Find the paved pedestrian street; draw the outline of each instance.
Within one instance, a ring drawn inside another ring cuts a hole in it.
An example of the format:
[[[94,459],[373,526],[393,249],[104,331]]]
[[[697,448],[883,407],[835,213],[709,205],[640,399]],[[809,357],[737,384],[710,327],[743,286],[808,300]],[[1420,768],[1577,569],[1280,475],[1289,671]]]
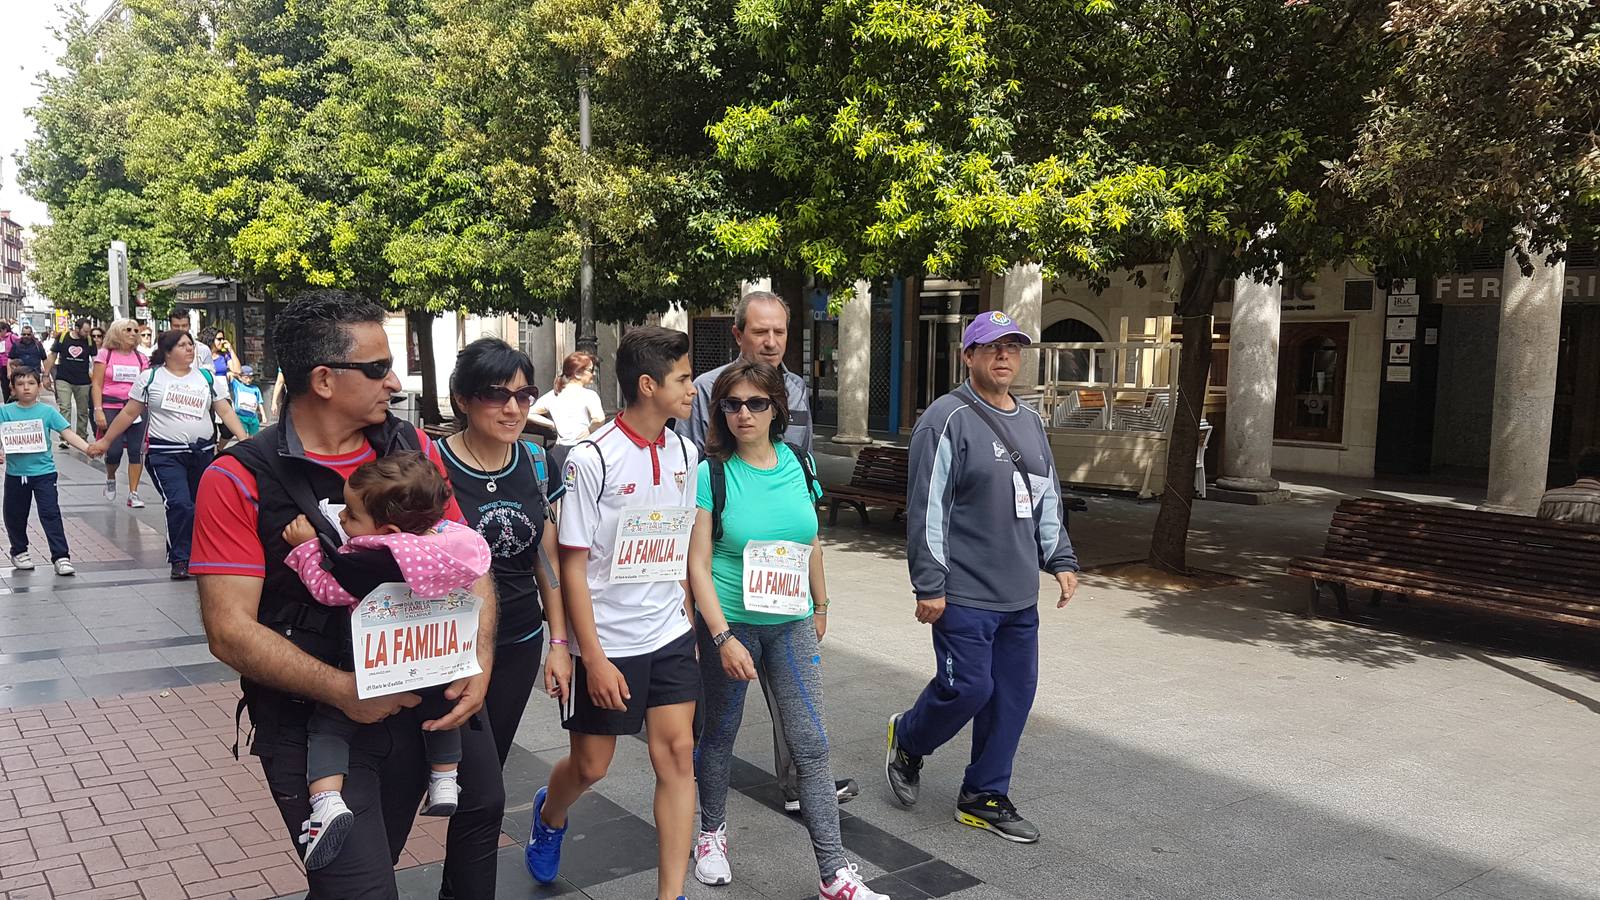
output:
[[[1292,485],[1297,499],[1271,508],[1197,503],[1191,561],[1247,580],[1199,592],[1144,586],[1092,570],[1143,556],[1155,505],[1095,496],[1070,525],[1088,574],[1069,609],[1043,608],[1039,698],[1017,762],[1012,798],[1045,835],[1037,846],[1011,845],[953,822],[967,735],[927,760],[920,805],[907,811],[889,802],[882,777],[885,718],[909,705],[930,673],[928,632],[911,617],[901,526],[879,512],[865,529],[848,513],[824,533],[834,615],[824,648],[834,775],[859,779],[863,794],[843,809],[845,845],[873,886],[900,900],[1007,898],[1446,898],[1466,900],[1600,897],[1600,690],[1593,637],[1464,617],[1459,611],[1359,606],[1355,623],[1304,618],[1306,584],[1280,574],[1287,556],[1317,549],[1342,491],[1415,497],[1399,488],[1325,479]],[[192,584],[167,581],[159,502],[138,513],[103,501],[97,469],[61,453],[62,503],[80,575],[0,570],[0,893],[7,897],[298,897],[305,880],[253,760],[232,758],[237,680],[205,646]],[[521,865],[534,792],[566,745],[551,700],[534,697],[506,770],[508,808],[501,857],[500,897],[646,898],[655,889],[651,775],[643,742],[623,740],[610,776],[574,807],[561,882],[536,890]],[[733,885],[685,888],[691,898],[799,900],[815,896],[815,868],[803,828],[779,810],[764,703],[748,703],[728,806]],[[444,821],[417,827],[399,864],[403,897],[434,897],[439,880]],[[849,460],[821,457],[823,481],[846,478]],[[1474,496],[1429,498],[1471,504]]]

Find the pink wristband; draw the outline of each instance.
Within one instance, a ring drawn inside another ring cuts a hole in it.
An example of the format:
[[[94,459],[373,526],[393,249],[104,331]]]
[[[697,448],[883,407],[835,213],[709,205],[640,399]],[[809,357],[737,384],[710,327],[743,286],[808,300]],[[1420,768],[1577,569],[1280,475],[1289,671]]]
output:
[[[565,639],[551,638],[548,643],[552,646],[568,646],[569,642]]]

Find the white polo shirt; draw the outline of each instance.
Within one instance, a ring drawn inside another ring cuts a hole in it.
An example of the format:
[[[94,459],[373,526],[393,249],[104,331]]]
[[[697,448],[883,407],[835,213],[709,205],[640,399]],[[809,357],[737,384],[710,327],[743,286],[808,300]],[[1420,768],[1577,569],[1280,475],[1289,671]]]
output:
[[[685,611],[685,592],[678,580],[637,583],[612,583],[611,576],[619,520],[628,509],[696,506],[698,452],[693,444],[667,428],[653,443],[633,432],[620,417],[602,426],[589,442],[578,444],[568,456],[565,471],[566,495],[562,503],[558,535],[561,548],[588,550],[587,575],[599,642],[608,657],[622,658],[652,653],[691,631],[692,625]],[[575,639],[569,649],[575,654],[580,652]]]

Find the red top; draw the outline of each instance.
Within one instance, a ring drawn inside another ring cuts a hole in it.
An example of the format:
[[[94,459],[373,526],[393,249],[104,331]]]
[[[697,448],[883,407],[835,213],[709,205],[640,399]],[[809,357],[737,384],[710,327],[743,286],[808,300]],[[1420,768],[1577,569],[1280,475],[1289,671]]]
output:
[[[193,544],[189,569],[194,575],[237,575],[265,578],[264,554],[257,532],[258,488],[254,476],[233,456],[224,456],[208,467],[202,477],[196,499]],[[340,458],[307,453],[305,458],[337,472],[346,479],[361,465],[376,458],[375,450],[369,445],[358,452]],[[421,452],[434,463],[449,480],[439,453],[430,438],[418,431]],[[454,522],[465,523],[458,504],[453,495],[445,508],[445,518]]]

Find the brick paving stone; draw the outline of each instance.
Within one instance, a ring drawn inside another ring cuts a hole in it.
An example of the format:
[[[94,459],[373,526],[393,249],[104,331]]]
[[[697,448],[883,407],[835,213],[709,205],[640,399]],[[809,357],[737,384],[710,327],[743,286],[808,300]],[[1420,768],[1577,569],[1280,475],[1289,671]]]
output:
[[[36,897],[121,898],[269,898],[305,891],[304,873],[255,759],[234,760],[230,749],[235,739],[233,711],[239,695],[236,683],[218,683],[163,691],[79,700],[30,708],[0,708],[0,893],[8,900]],[[418,822],[397,869],[441,861],[448,820]],[[502,847],[513,840],[502,834]]]

